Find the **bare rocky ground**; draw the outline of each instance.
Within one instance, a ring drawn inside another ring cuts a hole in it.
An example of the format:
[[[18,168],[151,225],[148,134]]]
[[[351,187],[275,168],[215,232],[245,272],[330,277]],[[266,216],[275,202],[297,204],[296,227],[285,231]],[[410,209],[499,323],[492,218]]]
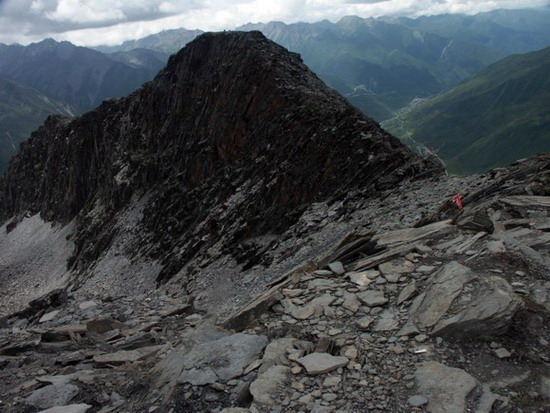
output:
[[[2,319],[0,333],[0,409],[4,412],[392,412],[544,412],[550,410],[550,239],[548,155],[480,176],[436,178],[422,182],[407,182],[373,200],[360,194],[346,197],[346,203],[314,204],[275,244],[272,239],[257,240],[242,255],[258,262],[245,270],[232,259],[209,259],[203,274],[185,289],[177,288],[184,275],[177,276],[161,288],[137,294],[116,284],[109,293],[93,290],[93,283],[52,292]],[[449,200],[457,193],[463,194],[464,208],[460,209]],[[245,275],[225,285],[222,276],[236,278],[239,270]]]

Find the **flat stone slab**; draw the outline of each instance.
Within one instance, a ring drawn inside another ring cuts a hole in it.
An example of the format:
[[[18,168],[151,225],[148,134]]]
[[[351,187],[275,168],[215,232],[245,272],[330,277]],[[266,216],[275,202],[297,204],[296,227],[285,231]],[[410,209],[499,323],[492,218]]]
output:
[[[424,298],[417,309],[410,308],[412,314],[413,312],[417,323],[420,327],[432,327],[440,320],[450,307],[453,301],[461,292],[465,283],[475,278],[471,273],[470,269],[456,262],[450,262],[437,272],[431,279]]]
[[[39,413],[86,413],[93,406],[86,404],[74,404],[70,405],[62,406],[57,406],[38,412]]]
[[[111,364],[115,365],[122,364],[129,362],[135,362],[144,359],[153,355],[157,353],[163,346],[150,346],[132,350],[125,350],[112,353],[97,355],[93,357],[94,362],[104,364]]]
[[[86,327],[87,331],[99,334],[103,334],[110,331],[117,329],[121,329],[126,327],[126,325],[116,320],[106,318],[101,319],[97,319],[86,322]]]
[[[183,356],[184,371],[178,379],[178,383],[202,383],[225,382],[242,375],[246,367],[259,358],[268,341],[265,336],[240,333],[229,335],[213,341],[208,341],[194,346],[188,353]]]
[[[403,288],[400,293],[397,299],[397,305],[401,305],[404,302],[408,300],[412,297],[417,293],[417,287],[416,282],[414,279],[413,281]]]
[[[542,396],[550,400],[550,377],[542,376],[541,375],[539,386],[539,391]]]
[[[372,283],[374,277],[372,277],[372,272],[366,271],[362,272],[354,272],[348,273],[348,274],[350,281],[359,286],[365,287]],[[369,272],[371,276],[370,278],[369,276]]]
[[[333,356],[327,353],[314,352],[308,355],[297,360],[306,370],[308,375],[317,375],[326,373],[347,365],[349,361],[348,357],[338,356]]]
[[[67,405],[80,391],[79,387],[71,384],[63,384],[61,385],[49,385],[36,390],[29,396],[25,399],[25,403],[32,406],[43,409],[48,409],[57,406]]]
[[[356,313],[359,309],[361,307],[361,303],[355,294],[347,292],[344,292],[343,298],[344,302],[342,303],[342,307],[354,313]]]
[[[50,321],[54,319],[60,312],[60,310],[55,310],[42,315],[43,316],[39,319],[39,323],[42,323]]]
[[[411,262],[403,258],[400,258],[395,260],[383,263],[378,266],[379,270],[387,280],[389,282],[396,282],[402,275],[410,273],[415,270],[415,265]]]
[[[399,321],[395,312],[393,309],[388,309],[382,312],[378,321],[372,330],[380,332],[396,330],[399,326]]]
[[[91,300],[87,301],[86,301],[79,304],[79,309],[83,311],[84,311],[97,307],[98,305],[95,301]]]
[[[373,290],[368,290],[364,292],[357,294],[357,297],[366,305],[370,307],[382,306],[388,302],[388,299],[384,295],[383,291]]]
[[[440,363],[431,361],[421,364],[415,373],[415,380],[421,395],[425,396],[428,400],[428,411],[435,413],[465,412],[466,404],[466,398],[476,386],[476,380],[470,375],[462,369],[448,367]]]
[[[294,305],[290,299],[285,299],[281,301],[286,313],[290,315],[294,318],[298,320],[305,320],[310,318],[316,315],[321,315],[326,307],[330,306],[337,298],[328,293],[324,294],[315,298],[305,305],[301,306]]]

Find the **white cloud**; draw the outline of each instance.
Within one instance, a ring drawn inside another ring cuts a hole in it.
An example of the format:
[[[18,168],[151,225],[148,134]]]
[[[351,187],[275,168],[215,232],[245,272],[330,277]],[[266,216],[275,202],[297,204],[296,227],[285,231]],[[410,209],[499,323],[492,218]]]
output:
[[[358,15],[362,17],[389,15],[413,16],[448,13],[465,13],[469,14],[501,8],[535,7],[549,4],[546,0],[336,0],[143,0],[0,0],[0,41],[5,43],[18,42],[25,44],[51,36],[58,40],[68,40],[80,45],[115,44],[128,39],[141,37],[166,29],[182,27],[190,29],[216,30],[231,29],[246,23],[277,20],[291,23],[300,21],[311,22],[326,19],[335,21],[346,15]]]
[[[91,2],[83,0],[60,0],[55,10],[45,13],[45,18],[54,21],[80,23],[120,21],[126,17],[123,11],[120,7],[120,1],[116,2],[112,2],[112,7],[107,7],[104,1],[97,1]]]

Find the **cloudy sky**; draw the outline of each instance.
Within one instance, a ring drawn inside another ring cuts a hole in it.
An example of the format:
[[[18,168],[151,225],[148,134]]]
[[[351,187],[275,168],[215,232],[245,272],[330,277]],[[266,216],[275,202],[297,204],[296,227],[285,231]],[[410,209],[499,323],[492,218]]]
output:
[[[14,42],[25,44],[51,37],[57,40],[67,40],[79,45],[117,44],[129,39],[139,38],[166,29],[183,27],[189,29],[215,30],[232,29],[248,22],[265,22],[277,20],[289,23],[300,21],[312,22],[327,19],[335,21],[346,15],[357,15],[364,17],[386,15],[414,16],[447,13],[465,13],[469,14],[501,8],[535,7],[549,4],[548,0],[263,0],[0,0],[0,42],[9,44]]]

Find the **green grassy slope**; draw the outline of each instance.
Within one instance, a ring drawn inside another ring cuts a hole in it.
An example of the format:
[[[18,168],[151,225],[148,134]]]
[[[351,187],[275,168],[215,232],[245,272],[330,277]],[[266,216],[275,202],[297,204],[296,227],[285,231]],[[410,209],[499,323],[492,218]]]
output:
[[[73,110],[70,106],[66,105],[47,97],[41,93],[30,87],[22,85],[10,79],[0,76],[0,173],[4,171],[10,158],[17,152],[20,143],[24,140],[51,114],[58,114],[71,115]]]
[[[480,172],[509,163],[517,159],[550,150],[550,47],[539,51],[508,57],[488,67],[475,76],[454,88],[435,97],[424,101],[415,107],[384,123],[384,127],[397,136],[437,149],[440,157],[445,161],[450,172],[457,173]]]

